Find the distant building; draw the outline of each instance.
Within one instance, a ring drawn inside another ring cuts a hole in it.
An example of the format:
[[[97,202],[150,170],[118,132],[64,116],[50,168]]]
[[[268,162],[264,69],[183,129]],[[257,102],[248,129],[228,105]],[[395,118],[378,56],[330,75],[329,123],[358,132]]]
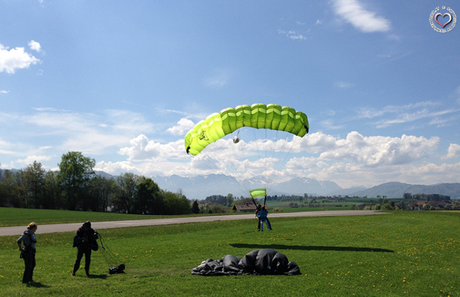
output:
[[[241,205],[234,205],[232,209],[232,210],[238,212],[236,213],[247,212],[255,212],[256,210],[256,206],[253,204],[243,204]],[[269,208],[266,206],[265,208],[268,210]]]

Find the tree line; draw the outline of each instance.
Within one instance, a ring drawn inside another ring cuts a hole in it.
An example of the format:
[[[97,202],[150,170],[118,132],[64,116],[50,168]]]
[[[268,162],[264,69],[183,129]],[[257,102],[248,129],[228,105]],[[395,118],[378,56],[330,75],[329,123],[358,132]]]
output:
[[[0,170],[0,207],[7,207],[79,210],[105,212],[119,212],[135,214],[170,215],[191,213],[191,203],[181,192],[175,193],[163,190],[150,178],[130,173],[125,173],[115,178],[102,177],[94,172],[95,160],[85,156],[80,152],[69,152],[62,155],[58,172],[46,171],[39,162],[35,161],[26,168],[15,171],[9,170]]]

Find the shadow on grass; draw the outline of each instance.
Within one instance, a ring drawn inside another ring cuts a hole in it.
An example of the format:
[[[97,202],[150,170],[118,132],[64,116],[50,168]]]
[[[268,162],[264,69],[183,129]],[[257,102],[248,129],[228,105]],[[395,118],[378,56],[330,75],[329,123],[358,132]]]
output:
[[[27,283],[28,288],[29,287],[42,288],[49,288],[50,286],[45,285],[39,282],[31,282]]]
[[[390,253],[395,252],[387,249],[373,248],[351,247],[346,247],[324,246],[307,246],[287,245],[275,244],[271,245],[249,244],[242,244],[236,243],[238,244],[229,244],[232,246],[238,248],[261,249],[275,249],[302,250],[331,251],[342,251],[365,252],[386,252]]]
[[[107,279],[107,275],[105,274],[101,274],[97,275],[93,274],[91,274],[87,277],[89,278],[102,279]]]

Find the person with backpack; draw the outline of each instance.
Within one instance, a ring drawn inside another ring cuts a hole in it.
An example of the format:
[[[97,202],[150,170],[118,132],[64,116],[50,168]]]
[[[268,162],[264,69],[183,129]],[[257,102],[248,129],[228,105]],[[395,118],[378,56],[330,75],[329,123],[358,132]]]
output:
[[[85,256],[85,268],[86,276],[90,277],[89,271],[90,271],[91,254],[92,250],[97,251],[98,249],[98,245],[96,240],[98,239],[98,234],[95,230],[91,228],[91,222],[87,221],[78,229],[74,238],[73,247],[77,247],[78,251],[72,274],[71,276],[74,277],[77,271],[80,267],[80,263],[84,254]]]
[[[264,205],[257,204],[253,198],[253,203],[255,204],[256,208],[255,214],[258,219],[258,231],[263,231],[263,223],[265,222],[269,231],[273,230],[272,229],[272,228],[267,216],[268,216],[268,212],[266,209],[266,197],[265,195]]]
[[[31,222],[27,227],[23,234],[17,241],[18,247],[21,252],[20,257],[24,260],[25,266],[23,277],[23,283],[33,282],[33,272],[36,265],[35,255],[36,253],[36,249],[35,245],[37,241],[35,233],[38,228],[37,224],[35,222]],[[22,243],[25,245],[22,248]]]

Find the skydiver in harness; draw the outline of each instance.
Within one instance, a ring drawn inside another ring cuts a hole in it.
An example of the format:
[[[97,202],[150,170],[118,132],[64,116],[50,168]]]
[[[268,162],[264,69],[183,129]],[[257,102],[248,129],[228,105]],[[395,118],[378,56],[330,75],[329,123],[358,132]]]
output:
[[[258,220],[258,231],[263,231],[263,223],[265,222],[269,231],[273,230],[272,229],[272,228],[267,216],[268,216],[268,212],[266,209],[266,196],[265,194],[264,205],[264,206],[256,204],[254,197],[252,200],[256,207],[255,215],[257,216]]]

